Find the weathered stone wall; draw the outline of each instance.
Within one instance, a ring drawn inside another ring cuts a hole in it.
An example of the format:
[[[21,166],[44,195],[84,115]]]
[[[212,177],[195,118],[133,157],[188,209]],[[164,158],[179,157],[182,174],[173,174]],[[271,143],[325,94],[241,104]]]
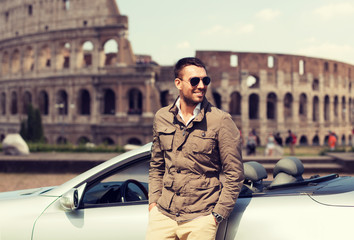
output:
[[[207,64],[209,73],[212,77],[211,89],[215,98],[220,99],[217,105],[232,115],[245,136],[254,128],[260,136],[261,143],[265,144],[268,135],[275,132],[280,132],[283,138],[287,137],[288,128],[297,134],[299,144],[324,144],[329,131],[334,131],[339,139],[338,144],[351,142],[351,131],[354,121],[354,93],[352,87],[354,66],[349,64],[331,60],[301,56],[281,54],[214,51],[199,51],[195,54]]]
[[[51,143],[70,142],[75,143],[89,141],[97,144],[107,142],[111,144],[144,143],[151,140],[151,125],[153,114],[160,106],[157,100],[159,95],[155,88],[155,78],[159,71],[156,65],[145,63],[136,64],[136,60],[128,38],[128,17],[120,14],[117,6],[114,0],[85,1],[81,0],[54,1],[2,0],[0,14],[0,133],[2,137],[11,132],[18,132],[21,120],[26,117],[26,106],[30,103],[41,110],[47,141]]]

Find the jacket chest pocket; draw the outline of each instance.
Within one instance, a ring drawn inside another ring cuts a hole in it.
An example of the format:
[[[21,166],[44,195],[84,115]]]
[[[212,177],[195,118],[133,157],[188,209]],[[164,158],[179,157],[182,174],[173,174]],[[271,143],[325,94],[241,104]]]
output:
[[[173,141],[175,130],[176,132],[175,128],[170,128],[164,127],[166,128],[158,129],[157,131],[158,133],[161,150],[167,151],[172,150]]]
[[[199,132],[194,132],[192,135],[192,142],[191,147],[192,145],[192,151],[195,153],[211,154],[216,145],[216,133],[211,131],[207,132],[201,131],[202,132],[197,131]]]

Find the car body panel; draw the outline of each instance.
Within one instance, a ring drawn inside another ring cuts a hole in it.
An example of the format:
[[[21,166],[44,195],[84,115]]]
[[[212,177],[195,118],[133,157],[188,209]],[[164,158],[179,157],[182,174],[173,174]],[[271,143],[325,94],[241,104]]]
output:
[[[354,218],[354,208],[331,207],[316,203],[307,195],[299,196],[279,196],[255,198],[244,198],[238,199],[236,206],[228,222],[228,227],[225,240],[238,240],[245,239],[249,240],[258,239],[286,240],[311,239],[347,239],[343,235],[348,237],[352,235],[352,231],[350,227]]]
[[[81,209],[70,212],[63,212],[58,201],[47,209],[37,221],[34,231],[33,240],[45,240],[80,239],[91,240],[103,239],[107,240],[120,239],[144,239],[148,220],[148,204],[147,200],[144,204],[113,206]]]
[[[117,197],[112,199],[105,197],[111,192],[117,195],[124,184],[132,179],[139,181],[147,191],[148,172],[151,144],[147,144],[141,148],[117,156],[57,187],[34,189],[4,193],[0,193],[0,211],[5,218],[0,218],[0,240],[25,240],[88,239],[144,239],[148,221],[148,202],[145,197],[130,201],[128,195],[121,199]],[[351,225],[354,220],[354,177],[339,177],[335,174],[326,176],[278,186],[269,188],[271,182],[262,182],[262,191],[250,191],[245,186],[230,217],[221,223],[218,230],[216,240],[235,240],[270,239],[275,240],[316,239],[327,240],[336,238],[343,239],[351,239],[352,234]],[[132,196],[146,194],[142,191],[138,192],[139,186],[129,187]],[[77,193],[79,205],[70,205],[76,199],[71,197],[73,193]],[[63,198],[69,200],[68,206],[76,206],[68,209],[62,202]]]
[[[3,240],[10,239],[8,240],[17,239],[31,239],[33,227],[36,221],[40,216],[45,209],[53,203],[57,198],[53,197],[33,196],[22,196],[19,198],[9,198],[9,195],[18,195],[19,191],[9,193],[6,199],[0,199],[0,212],[2,217],[0,219],[0,239]]]

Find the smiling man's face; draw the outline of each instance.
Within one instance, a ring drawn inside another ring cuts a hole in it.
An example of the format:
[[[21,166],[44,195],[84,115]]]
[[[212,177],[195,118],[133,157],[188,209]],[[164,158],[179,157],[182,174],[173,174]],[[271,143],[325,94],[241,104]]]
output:
[[[188,106],[196,106],[197,104],[202,102],[204,98],[207,91],[207,85],[204,85],[202,78],[206,77],[208,75],[207,74],[204,68],[193,65],[189,65],[185,67],[184,67],[180,73],[180,74],[179,78],[176,78],[175,81],[176,86],[180,91],[180,96],[181,100],[185,102]],[[192,86],[190,82],[190,79],[194,77],[196,77],[201,78],[199,82],[196,86]]]

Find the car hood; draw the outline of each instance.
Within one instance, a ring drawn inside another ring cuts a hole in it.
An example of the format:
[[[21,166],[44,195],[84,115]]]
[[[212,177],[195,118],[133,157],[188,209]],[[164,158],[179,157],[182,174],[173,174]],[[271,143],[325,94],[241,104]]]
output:
[[[5,192],[1,192],[0,195],[0,202],[1,200],[16,199],[23,198],[31,196],[37,196],[46,192],[54,188],[52,187],[41,187],[43,188],[38,188],[22,190],[13,191]]]
[[[328,182],[329,183],[313,192],[311,196],[312,199],[321,204],[329,206],[348,207],[354,207],[354,177],[340,177],[338,178]]]

